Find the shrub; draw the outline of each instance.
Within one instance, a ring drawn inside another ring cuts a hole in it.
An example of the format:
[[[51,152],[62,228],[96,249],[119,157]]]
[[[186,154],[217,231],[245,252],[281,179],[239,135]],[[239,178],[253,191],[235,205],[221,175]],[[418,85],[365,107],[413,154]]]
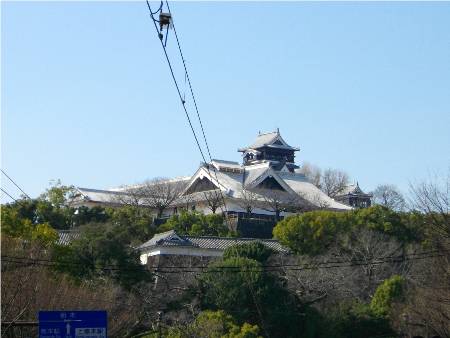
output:
[[[232,246],[228,248],[224,251],[223,258],[225,260],[232,257],[243,257],[247,258],[252,259],[261,263],[266,262],[273,252],[273,250],[269,248],[260,242],[251,242],[249,243],[241,244]]]
[[[390,278],[385,280],[377,289],[374,295],[370,304],[370,308],[375,315],[380,316],[387,316],[389,313],[393,302],[402,300],[404,296],[405,282],[404,278],[400,276],[396,275]]]

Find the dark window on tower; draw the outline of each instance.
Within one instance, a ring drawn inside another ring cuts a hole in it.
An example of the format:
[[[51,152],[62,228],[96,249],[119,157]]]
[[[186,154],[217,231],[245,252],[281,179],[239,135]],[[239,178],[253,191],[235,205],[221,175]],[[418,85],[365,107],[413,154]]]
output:
[[[349,201],[350,206],[356,206],[356,202],[355,198],[350,198]]]

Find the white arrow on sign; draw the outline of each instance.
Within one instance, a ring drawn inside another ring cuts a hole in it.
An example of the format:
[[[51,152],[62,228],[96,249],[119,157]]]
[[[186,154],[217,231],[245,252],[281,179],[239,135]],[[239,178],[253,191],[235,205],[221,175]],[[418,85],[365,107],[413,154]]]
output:
[[[70,335],[70,325],[68,322],[66,325],[66,334],[69,335]]]

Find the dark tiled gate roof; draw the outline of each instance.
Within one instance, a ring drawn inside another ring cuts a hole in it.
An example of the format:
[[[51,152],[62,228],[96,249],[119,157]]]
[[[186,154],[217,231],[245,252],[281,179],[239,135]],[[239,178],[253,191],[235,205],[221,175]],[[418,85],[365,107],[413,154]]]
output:
[[[161,246],[180,246],[216,250],[224,250],[231,246],[236,245],[254,242],[259,242],[277,252],[283,253],[287,253],[289,250],[281,245],[277,240],[267,239],[243,238],[222,237],[206,236],[188,236],[178,235],[174,230],[158,234],[157,234],[151,239],[138,247],[139,251],[150,247]]]

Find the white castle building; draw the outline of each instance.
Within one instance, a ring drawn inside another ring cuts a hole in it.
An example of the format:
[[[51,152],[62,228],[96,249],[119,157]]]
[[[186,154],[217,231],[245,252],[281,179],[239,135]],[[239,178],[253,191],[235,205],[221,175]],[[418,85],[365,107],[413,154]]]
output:
[[[72,203],[73,206],[116,206],[121,204],[134,202],[140,205],[154,208],[159,217],[168,217],[179,212],[183,209],[195,210],[205,213],[221,212],[229,216],[243,217],[247,215],[258,218],[278,218],[297,212],[315,209],[324,209],[340,211],[350,210],[352,207],[329,197],[308,180],[295,163],[295,154],[299,149],[288,145],[278,131],[269,133],[259,134],[254,142],[249,146],[238,150],[242,155],[242,164],[233,161],[213,160],[209,163],[203,163],[192,176],[161,181],[160,180],[141,185],[105,190],[83,188],[79,187],[75,198]],[[167,195],[177,193],[171,198]]]

